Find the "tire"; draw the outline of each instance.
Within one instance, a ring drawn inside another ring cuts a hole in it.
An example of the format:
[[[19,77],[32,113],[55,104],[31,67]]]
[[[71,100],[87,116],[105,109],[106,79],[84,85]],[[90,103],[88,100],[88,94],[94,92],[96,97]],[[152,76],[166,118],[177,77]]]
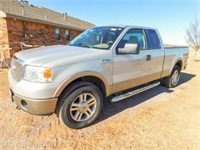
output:
[[[175,87],[178,83],[180,78],[180,70],[181,70],[179,66],[175,65],[170,76],[164,78],[163,81],[163,85],[166,87],[171,88]]]
[[[59,103],[60,101],[58,112],[59,110],[59,118],[62,123],[67,126],[74,129],[78,129],[86,127],[90,125],[95,122],[95,121],[99,116],[101,112],[103,104],[103,99],[102,95],[100,91],[95,85],[88,82],[84,82],[80,81],[81,82],[76,82],[71,85],[62,95],[59,100]]]

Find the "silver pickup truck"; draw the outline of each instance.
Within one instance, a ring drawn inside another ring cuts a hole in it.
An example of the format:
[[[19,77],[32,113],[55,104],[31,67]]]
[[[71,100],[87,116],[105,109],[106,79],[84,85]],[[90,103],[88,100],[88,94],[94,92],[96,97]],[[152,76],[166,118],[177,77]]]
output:
[[[180,71],[186,67],[188,55],[188,48],[184,47],[164,48],[159,32],[155,29],[146,27],[130,26],[102,26],[92,28],[84,32],[73,40],[68,46],[58,45],[38,48],[17,53],[13,57],[11,63],[11,68],[8,74],[10,88],[10,92],[12,99],[16,104],[18,108],[29,113],[39,115],[45,115],[55,113],[59,116],[60,120],[67,126],[73,128],[83,128],[93,123],[100,114],[105,98],[109,96],[112,102],[117,102],[133,95],[154,87],[161,83],[168,88],[172,88],[176,86],[180,77]]]

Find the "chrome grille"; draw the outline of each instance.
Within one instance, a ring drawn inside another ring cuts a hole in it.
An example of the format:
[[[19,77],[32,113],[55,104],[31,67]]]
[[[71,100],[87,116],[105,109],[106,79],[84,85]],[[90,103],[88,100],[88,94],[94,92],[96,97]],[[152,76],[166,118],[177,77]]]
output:
[[[22,60],[21,60],[14,56],[11,61],[11,71],[14,79],[18,82],[22,79],[22,66],[23,68],[22,64]]]

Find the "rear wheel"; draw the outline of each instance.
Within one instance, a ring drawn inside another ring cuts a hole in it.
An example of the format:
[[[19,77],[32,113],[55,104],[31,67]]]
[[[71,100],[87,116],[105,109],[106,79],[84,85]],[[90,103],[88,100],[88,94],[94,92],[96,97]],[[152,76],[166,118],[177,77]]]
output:
[[[180,77],[180,67],[176,65],[173,70],[170,76],[164,78],[163,81],[163,85],[169,88],[173,88],[174,87],[178,84]]]
[[[62,122],[67,126],[71,128],[75,128],[76,129],[85,127],[92,124],[98,117],[100,114],[102,108],[103,102],[102,94],[101,93],[99,89],[94,85],[90,83],[86,82],[76,82],[61,96],[60,100],[61,102],[59,112],[59,117],[61,121]]]

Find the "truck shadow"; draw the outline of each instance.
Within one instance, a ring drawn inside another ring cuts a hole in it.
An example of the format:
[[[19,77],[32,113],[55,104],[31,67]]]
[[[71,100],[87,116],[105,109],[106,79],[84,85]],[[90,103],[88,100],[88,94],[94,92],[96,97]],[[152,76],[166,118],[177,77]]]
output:
[[[111,100],[111,98],[107,98],[105,101],[103,109],[102,114],[98,120],[97,120],[95,124],[99,122],[107,119],[121,112],[126,109],[134,107],[156,96],[165,92],[166,93],[173,93],[175,89],[169,89],[160,85],[161,86],[156,87],[141,93],[142,94],[138,94],[131,97],[123,100],[116,103],[112,103]],[[176,86],[179,86],[187,82],[193,78],[197,75],[185,73],[181,73],[181,77],[178,85]]]

